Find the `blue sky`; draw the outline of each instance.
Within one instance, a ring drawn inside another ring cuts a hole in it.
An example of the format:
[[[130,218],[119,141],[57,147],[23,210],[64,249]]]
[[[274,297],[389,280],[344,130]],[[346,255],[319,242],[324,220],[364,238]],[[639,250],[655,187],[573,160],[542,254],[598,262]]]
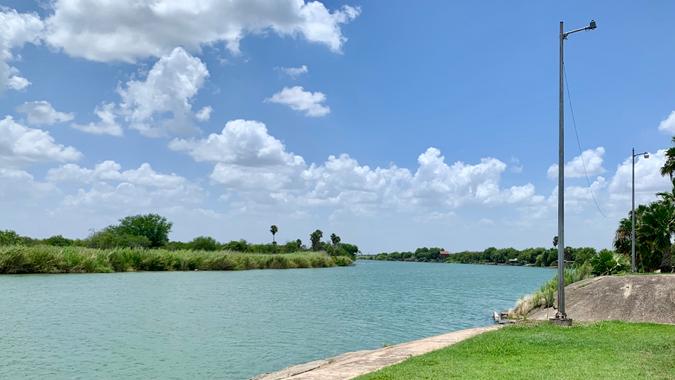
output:
[[[207,234],[221,240],[269,241],[268,225],[279,224],[279,240],[306,239],[314,228],[335,232],[369,252],[412,249],[430,244],[452,250],[483,249],[489,246],[548,246],[555,231],[555,164],[557,156],[558,21],[565,20],[568,29],[585,26],[592,17],[599,23],[596,31],[572,35],[566,45],[566,67],[583,153],[582,159],[567,112],[568,205],[567,244],[609,247],[616,223],[630,207],[628,155],[632,146],[652,153],[650,160],[638,160],[638,200],[647,201],[670,184],[656,173],[675,128],[675,70],[675,26],[670,20],[675,8],[672,2],[460,2],[371,2],[235,1],[225,5],[219,1],[147,2],[87,0],[2,1],[0,128],[6,137],[0,140],[1,228],[35,236],[63,235],[80,238],[129,214],[157,212],[174,221],[173,238],[185,240]],[[103,124],[94,111],[98,110],[109,121]]]

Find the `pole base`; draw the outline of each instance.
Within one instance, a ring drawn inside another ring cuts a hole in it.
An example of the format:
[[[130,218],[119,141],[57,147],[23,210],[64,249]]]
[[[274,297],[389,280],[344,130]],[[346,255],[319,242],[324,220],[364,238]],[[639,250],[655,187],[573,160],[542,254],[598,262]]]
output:
[[[572,319],[564,317],[557,317],[553,318],[550,318],[549,321],[553,324],[560,326],[563,326],[568,327],[572,326]]]

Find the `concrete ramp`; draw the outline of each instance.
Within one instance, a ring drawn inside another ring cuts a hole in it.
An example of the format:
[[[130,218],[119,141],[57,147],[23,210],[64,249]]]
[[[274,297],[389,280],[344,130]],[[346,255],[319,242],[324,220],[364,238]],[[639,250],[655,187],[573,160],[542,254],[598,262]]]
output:
[[[492,326],[462,330],[378,349],[346,353],[332,358],[307,363],[287,368],[278,372],[257,376],[253,380],[342,380],[351,379],[403,361],[411,357],[423,354],[446,347],[485,332],[496,330],[502,326],[496,325]]]
[[[652,275],[600,276],[575,283],[566,287],[566,310],[568,317],[576,321],[618,320],[636,322],[649,322],[675,324],[675,274],[670,274]],[[534,311],[529,318],[543,320],[554,316],[556,311],[552,308]]]

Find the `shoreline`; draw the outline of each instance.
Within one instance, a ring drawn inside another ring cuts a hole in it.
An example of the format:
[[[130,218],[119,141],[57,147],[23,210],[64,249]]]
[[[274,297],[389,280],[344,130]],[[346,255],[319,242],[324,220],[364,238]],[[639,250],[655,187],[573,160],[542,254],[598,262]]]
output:
[[[491,262],[482,262],[470,263],[447,261],[429,261],[389,260],[382,260],[365,258],[358,256],[355,261],[360,261],[358,260],[367,261],[390,262],[415,263],[442,264],[449,264],[472,265],[502,266],[511,267],[521,267],[536,268],[553,269],[557,269],[557,265],[545,266],[541,266],[522,264],[524,265],[516,264],[503,263]]]
[[[488,326],[465,329],[372,350],[365,350],[349,352],[330,358],[317,360],[288,367],[278,371],[261,374],[252,378],[252,380],[307,380],[314,379],[341,380],[351,379],[399,363],[412,357],[447,347],[486,332],[500,329],[504,325],[492,325]]]

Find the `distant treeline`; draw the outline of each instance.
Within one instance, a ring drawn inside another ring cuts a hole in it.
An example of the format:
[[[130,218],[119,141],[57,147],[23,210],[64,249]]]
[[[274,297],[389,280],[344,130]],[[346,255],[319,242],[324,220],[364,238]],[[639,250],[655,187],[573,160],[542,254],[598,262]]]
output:
[[[440,252],[444,249],[436,247],[429,248],[423,247],[415,250],[415,252],[408,252],[410,251],[400,252],[380,253],[376,255],[362,255],[358,256],[358,259],[368,260],[391,261],[425,262],[441,262],[445,261],[445,257],[440,256]]]
[[[528,265],[545,267],[553,265],[557,260],[557,248],[529,248],[521,250],[513,248],[500,248],[491,247],[481,251],[466,251],[451,253],[446,256],[441,254],[442,248],[428,248],[424,247],[411,252],[398,252],[382,253],[375,255],[364,255],[357,257],[360,259],[392,261],[435,262],[467,263],[474,264],[499,264]],[[565,252],[565,260],[577,263],[584,263],[608,250],[597,251],[593,248],[587,247],[578,248],[566,247]]]
[[[172,223],[162,216],[155,214],[129,216],[121,219],[119,223],[94,232],[84,239],[71,239],[58,235],[43,239],[38,239],[20,235],[11,230],[0,230],[0,246],[32,246],[43,245],[59,247],[82,247],[100,249],[127,248],[142,249],[156,249],[160,248],[171,251],[183,250],[206,251],[223,251],[247,253],[264,253],[275,254],[313,251],[314,252],[324,251],[331,256],[348,256],[353,260],[359,252],[357,245],[342,242],[340,237],[334,233],[330,235],[330,241],[322,241],[323,232],[317,229],[309,235],[309,246],[303,244],[302,240],[298,239],[281,244],[277,244],[275,237],[279,229],[276,225],[271,225],[272,242],[259,244],[250,243],[245,240],[235,240],[223,243],[209,236],[199,236],[188,242],[170,241],[169,236],[172,227]]]

